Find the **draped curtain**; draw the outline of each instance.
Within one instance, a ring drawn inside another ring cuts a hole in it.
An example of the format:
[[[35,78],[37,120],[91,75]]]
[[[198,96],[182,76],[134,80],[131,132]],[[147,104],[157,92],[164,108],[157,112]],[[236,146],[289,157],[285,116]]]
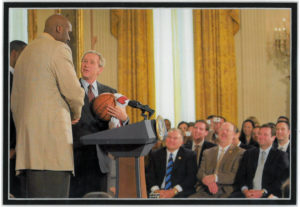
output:
[[[29,9],[28,12],[28,43],[29,43],[37,37],[37,10],[31,9]]]
[[[237,124],[237,116],[238,112],[237,99],[237,82],[236,67],[235,52],[234,35],[239,29],[239,10],[229,10],[221,9],[219,10],[209,9],[193,11],[194,31],[194,39],[195,45],[194,49],[195,59],[195,84],[196,90],[195,94],[196,98],[196,119],[204,119],[209,115],[223,115],[227,120]]]
[[[148,104],[151,108],[155,109],[155,90],[154,67],[153,36],[153,17],[152,10],[129,10],[123,9],[121,10],[111,10],[111,26],[112,34],[118,39],[118,91],[126,96],[130,99],[137,100],[144,104]],[[127,112],[132,123],[139,121],[143,119],[140,115],[142,113],[138,110],[127,107]]]

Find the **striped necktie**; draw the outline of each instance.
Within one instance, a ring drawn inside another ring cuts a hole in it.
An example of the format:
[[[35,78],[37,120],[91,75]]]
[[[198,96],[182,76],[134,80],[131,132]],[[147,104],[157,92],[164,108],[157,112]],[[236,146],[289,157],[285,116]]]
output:
[[[93,86],[91,83],[88,87],[88,94],[89,102],[93,102],[92,101],[95,97],[94,93],[92,91]]]
[[[165,190],[166,190],[170,189],[172,185],[171,180],[171,175],[173,167],[174,162],[173,161],[173,157],[172,159],[173,154],[171,153],[170,153],[170,157],[169,157],[166,171],[165,186]]]

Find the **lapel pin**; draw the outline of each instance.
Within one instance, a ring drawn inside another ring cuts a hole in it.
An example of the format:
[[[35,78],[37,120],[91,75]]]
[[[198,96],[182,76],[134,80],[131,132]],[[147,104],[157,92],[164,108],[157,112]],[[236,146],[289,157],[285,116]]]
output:
[[[182,159],[180,155],[178,158],[180,161]]]

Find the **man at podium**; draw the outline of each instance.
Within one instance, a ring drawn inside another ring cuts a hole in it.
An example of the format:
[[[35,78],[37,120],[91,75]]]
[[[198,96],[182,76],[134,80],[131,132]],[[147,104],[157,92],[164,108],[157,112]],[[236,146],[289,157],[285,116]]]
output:
[[[191,150],[181,147],[183,143],[183,132],[179,129],[171,129],[168,133],[166,140],[166,147],[158,149],[150,154],[149,159],[149,166],[147,176],[147,180],[148,192],[151,192],[150,195],[157,194],[161,198],[170,198],[174,197],[181,198],[186,197],[191,194],[195,192],[194,187],[196,180],[197,167],[196,154]]]
[[[82,77],[80,81],[82,87],[85,91],[84,105],[82,109],[81,119],[77,124],[73,126],[74,153],[75,171],[75,177],[71,178],[70,193],[70,197],[83,197],[86,193],[98,191],[107,192],[107,177],[110,170],[110,159],[106,153],[96,145],[80,145],[80,137],[108,129],[108,121],[101,120],[93,114],[91,105],[94,98],[103,93],[114,93],[118,92],[114,89],[99,83],[96,79],[104,69],[104,59],[102,55],[96,51],[88,51],[83,55],[81,66],[81,73]],[[125,110],[117,107],[111,107],[113,111],[113,114],[109,114],[122,121],[123,126],[128,123],[128,117]]]

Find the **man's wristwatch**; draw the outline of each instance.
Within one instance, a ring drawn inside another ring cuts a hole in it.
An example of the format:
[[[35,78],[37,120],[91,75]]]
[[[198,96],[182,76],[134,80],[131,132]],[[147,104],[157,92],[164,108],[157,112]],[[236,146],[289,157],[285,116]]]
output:
[[[267,191],[264,189],[262,189],[262,198],[266,198],[268,195]]]

